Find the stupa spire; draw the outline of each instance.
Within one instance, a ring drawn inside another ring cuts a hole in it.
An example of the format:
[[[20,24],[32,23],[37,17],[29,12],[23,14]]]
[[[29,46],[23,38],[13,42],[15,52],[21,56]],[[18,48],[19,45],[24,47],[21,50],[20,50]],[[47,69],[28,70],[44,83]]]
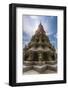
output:
[[[45,33],[42,23],[40,22],[39,26],[38,24],[38,30],[37,28],[36,33]]]

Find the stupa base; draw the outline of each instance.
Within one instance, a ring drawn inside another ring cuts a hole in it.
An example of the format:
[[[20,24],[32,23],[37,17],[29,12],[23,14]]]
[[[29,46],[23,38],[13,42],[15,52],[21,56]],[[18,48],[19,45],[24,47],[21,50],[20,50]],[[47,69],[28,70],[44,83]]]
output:
[[[47,65],[43,65],[39,66],[35,65],[33,67],[34,70],[40,73],[42,73],[46,71],[47,69]]]
[[[25,66],[24,64],[23,68],[23,72],[25,72],[30,70],[34,67],[32,66]]]
[[[39,73],[44,73],[48,70],[55,72],[57,72],[57,65],[56,64],[52,65],[47,64],[43,65],[37,65],[25,66],[23,68],[23,73],[24,73],[31,70],[37,71]]]

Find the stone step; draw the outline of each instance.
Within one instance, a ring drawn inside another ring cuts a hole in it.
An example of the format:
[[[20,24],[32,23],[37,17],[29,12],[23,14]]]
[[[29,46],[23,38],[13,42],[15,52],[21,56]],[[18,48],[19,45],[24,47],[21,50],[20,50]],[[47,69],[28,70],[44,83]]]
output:
[[[23,66],[23,72],[29,71],[29,70],[33,69],[33,66]]]
[[[30,70],[34,70],[40,73],[42,73],[46,71],[47,70],[51,70],[57,72],[57,65],[55,64],[56,65],[52,65],[46,64],[48,65],[40,65],[42,66],[38,65],[26,66],[24,64],[23,68],[23,72],[29,71]]]

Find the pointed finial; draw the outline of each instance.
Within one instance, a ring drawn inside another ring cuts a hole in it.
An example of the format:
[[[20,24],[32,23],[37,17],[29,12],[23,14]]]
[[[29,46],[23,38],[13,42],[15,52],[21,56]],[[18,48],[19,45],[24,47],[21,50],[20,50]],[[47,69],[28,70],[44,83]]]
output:
[[[39,27],[42,27],[41,21],[40,20]]]
[[[40,26],[41,24],[41,19],[40,21]]]

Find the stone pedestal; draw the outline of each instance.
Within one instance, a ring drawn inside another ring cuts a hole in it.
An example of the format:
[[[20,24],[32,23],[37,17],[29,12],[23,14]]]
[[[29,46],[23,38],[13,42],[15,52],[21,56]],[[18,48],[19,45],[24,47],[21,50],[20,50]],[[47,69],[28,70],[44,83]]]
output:
[[[30,66],[23,66],[23,72],[25,72],[30,70],[34,67]]]
[[[33,69],[38,72],[41,73],[42,73],[47,70],[47,65],[44,65],[40,66],[37,65],[33,66]]]

